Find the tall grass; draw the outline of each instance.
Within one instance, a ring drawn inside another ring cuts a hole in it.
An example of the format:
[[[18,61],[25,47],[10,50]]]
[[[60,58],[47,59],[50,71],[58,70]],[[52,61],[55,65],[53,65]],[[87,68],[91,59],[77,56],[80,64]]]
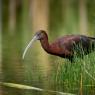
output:
[[[59,71],[55,74],[56,78],[56,83],[57,87],[56,89],[60,91],[60,90],[63,91],[68,92],[75,93],[79,95],[94,95],[95,93],[95,87],[94,89],[95,85],[95,60],[94,55],[95,57],[95,52],[90,54],[86,56],[85,55],[83,59],[81,59],[75,56],[75,62],[73,63],[68,62],[70,61],[65,61],[65,62],[63,65],[62,63],[60,64],[59,65],[57,70]]]

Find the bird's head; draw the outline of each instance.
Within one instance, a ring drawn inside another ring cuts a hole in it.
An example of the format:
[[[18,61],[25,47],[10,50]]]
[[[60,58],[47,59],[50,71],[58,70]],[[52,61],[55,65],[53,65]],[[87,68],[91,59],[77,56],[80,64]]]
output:
[[[39,30],[39,31],[35,33],[34,37],[32,39],[26,47],[23,54],[22,58],[24,59],[25,55],[27,51],[30,47],[31,45],[32,47],[33,42],[37,40],[41,40],[45,38],[43,37],[46,37],[47,34],[46,33],[44,30]]]
[[[39,30],[39,31],[35,33],[34,37],[36,37],[36,40],[42,40],[45,36],[46,38],[46,32],[43,30]]]

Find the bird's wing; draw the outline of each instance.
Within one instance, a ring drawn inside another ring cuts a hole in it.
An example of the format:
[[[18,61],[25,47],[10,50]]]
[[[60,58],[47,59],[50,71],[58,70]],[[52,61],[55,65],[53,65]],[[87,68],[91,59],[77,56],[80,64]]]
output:
[[[68,52],[69,53],[73,54],[74,50],[74,48],[80,41],[80,36],[78,35],[79,36],[72,35],[68,37],[65,37],[64,39],[64,37],[59,40],[59,46],[64,52],[64,50]]]

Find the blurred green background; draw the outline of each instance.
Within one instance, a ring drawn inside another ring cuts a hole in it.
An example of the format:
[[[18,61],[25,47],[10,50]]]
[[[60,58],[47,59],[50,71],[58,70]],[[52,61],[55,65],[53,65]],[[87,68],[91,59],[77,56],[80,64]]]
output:
[[[67,60],[51,55],[47,54],[42,48],[39,41],[35,42],[33,46],[27,53],[24,60],[22,60],[22,55],[25,48],[28,43],[32,38],[36,31],[42,29],[47,31],[49,38],[49,42],[53,41],[61,36],[71,34],[81,34],[95,37],[95,0],[1,0],[0,3],[0,57],[0,79],[1,81],[14,83],[28,85],[45,89],[59,91],[66,93],[70,93],[78,95],[95,95],[95,79],[94,81],[95,73],[95,60],[94,56],[95,56],[94,52],[87,56],[83,60],[76,58],[77,61],[73,64],[72,64]],[[20,90],[16,88],[13,88],[2,86],[0,90],[0,95],[60,95],[58,94],[50,93],[46,92],[42,92],[30,90]],[[91,75],[90,77],[85,71],[82,63],[86,63],[86,69]]]

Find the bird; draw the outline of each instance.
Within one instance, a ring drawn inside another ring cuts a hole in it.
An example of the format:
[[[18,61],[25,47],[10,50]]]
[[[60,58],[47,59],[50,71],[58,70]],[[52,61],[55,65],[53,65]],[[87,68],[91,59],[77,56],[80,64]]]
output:
[[[69,61],[73,62],[74,60],[74,56],[77,55],[80,57],[80,56],[84,57],[83,56],[88,54],[92,52],[93,50],[94,52],[95,47],[94,49],[95,45],[95,38],[93,37],[91,37],[83,35],[78,35],[80,34],[76,35],[71,34],[73,35],[66,35],[55,40],[54,42],[50,43],[49,44],[48,37],[48,36],[45,30],[40,30],[36,32],[33,38],[26,47],[24,51],[22,58],[23,56],[23,60],[28,49],[32,46],[33,42],[36,42],[34,41],[39,40],[43,49],[49,54],[61,57],[62,58],[68,59]]]

